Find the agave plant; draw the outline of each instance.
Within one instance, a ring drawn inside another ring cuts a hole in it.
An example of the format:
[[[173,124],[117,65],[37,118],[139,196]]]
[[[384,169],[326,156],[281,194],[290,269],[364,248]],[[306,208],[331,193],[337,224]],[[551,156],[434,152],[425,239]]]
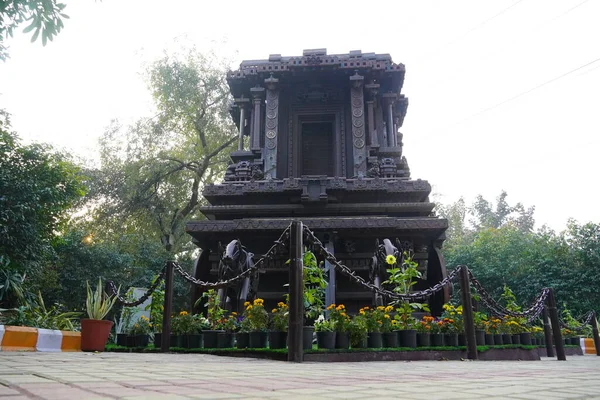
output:
[[[114,305],[117,299],[117,295],[110,296],[103,291],[102,279],[99,278],[97,287],[94,292],[87,281],[87,293],[86,308],[89,319],[102,320],[107,315]]]

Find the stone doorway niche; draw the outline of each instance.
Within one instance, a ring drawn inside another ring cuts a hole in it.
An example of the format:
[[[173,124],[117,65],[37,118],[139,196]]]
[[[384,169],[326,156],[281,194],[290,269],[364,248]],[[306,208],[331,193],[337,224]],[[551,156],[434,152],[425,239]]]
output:
[[[317,175],[334,176],[334,159],[333,152],[334,130],[333,115],[328,120],[325,118],[311,118],[315,121],[302,121],[300,130],[301,136],[300,159],[301,157],[301,175]]]

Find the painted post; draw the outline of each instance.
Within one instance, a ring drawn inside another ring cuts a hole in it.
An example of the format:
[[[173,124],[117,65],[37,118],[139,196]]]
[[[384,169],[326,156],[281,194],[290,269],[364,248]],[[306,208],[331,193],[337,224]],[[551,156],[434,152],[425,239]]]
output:
[[[290,236],[289,291],[288,337],[288,362],[303,362],[303,316],[304,312],[303,295],[303,240],[302,242],[303,230],[301,221],[293,221],[291,227]]]
[[[462,264],[459,271],[462,301],[464,322],[464,329],[467,345],[467,358],[473,360],[478,359],[476,338],[472,303],[469,279],[468,272],[468,268]]]
[[[173,289],[173,262],[169,261],[166,266],[165,277],[165,287],[163,319],[161,341],[161,352],[168,352],[170,348],[171,318],[172,307]]]
[[[543,309],[543,313],[542,316],[543,320],[544,334],[546,345],[547,357],[555,357],[554,350],[552,343],[552,336],[551,329],[549,323],[549,317],[548,308],[546,304]]]
[[[597,356],[600,356],[600,339],[595,310],[592,314],[592,316],[591,325],[592,323],[592,328],[594,343],[596,351]]]
[[[558,314],[554,292],[552,288],[549,289],[549,294],[547,298],[548,311],[552,328],[555,348],[556,348],[557,360],[564,361],[566,360],[563,338],[560,329]]]

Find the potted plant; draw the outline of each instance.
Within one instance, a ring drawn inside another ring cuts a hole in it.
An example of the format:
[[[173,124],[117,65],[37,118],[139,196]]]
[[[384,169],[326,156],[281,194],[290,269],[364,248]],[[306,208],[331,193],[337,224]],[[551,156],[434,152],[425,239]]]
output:
[[[432,326],[434,322],[434,317],[430,316],[423,316],[422,320],[416,325],[417,335],[417,347],[429,347],[431,342],[430,341],[430,334]]]
[[[245,316],[240,316],[242,317],[238,317],[238,321],[239,331],[235,335],[236,347],[240,349],[243,348],[247,348],[249,345],[249,334],[251,327],[249,321]]]
[[[335,304],[332,304],[327,307],[327,311],[329,312],[329,318],[333,324],[336,335],[336,341],[335,348],[348,349],[350,345],[349,338],[349,334],[348,329],[350,320],[346,312],[345,306],[342,304],[336,306]]]
[[[219,325],[218,321],[222,319],[225,314],[225,310],[220,307],[219,302],[218,293],[213,288],[204,293],[202,297],[196,302],[195,306],[197,307],[199,302],[206,297],[206,302],[207,316],[210,328],[202,331],[204,342],[204,348],[217,348],[218,342],[218,333],[223,332],[222,330],[219,330]]]
[[[99,278],[97,287],[94,292],[90,287],[89,282],[87,282],[87,291],[86,308],[88,319],[81,319],[81,347],[82,351],[104,351],[113,323],[114,322],[104,319],[110,311],[117,300],[117,296],[109,296],[104,292],[101,278]]]
[[[443,333],[445,329],[443,320],[436,320],[431,324],[430,343],[431,346],[444,346],[444,337]]]
[[[363,313],[360,313],[352,318],[350,321],[348,328],[350,343],[351,348],[367,348],[367,324],[365,314],[363,310]]]
[[[133,339],[133,347],[144,347],[148,346],[150,333],[152,329],[152,325],[148,317],[141,315],[139,319],[134,323],[130,329],[129,334]]]
[[[398,329],[399,346],[413,348],[417,346],[417,332],[415,328],[417,321],[412,315],[412,311],[419,309],[429,312],[429,308],[425,304],[417,303],[401,302],[396,304],[400,305],[396,308],[396,312],[394,319],[396,322],[394,329]]]
[[[361,314],[365,316],[368,333],[367,334],[367,344],[368,348],[382,348],[382,339],[381,328],[383,323],[382,318],[383,320],[384,307],[380,306],[379,307],[372,309],[368,307],[365,307],[359,310],[359,314]]]
[[[398,329],[401,327],[397,319],[393,318],[390,314],[394,310],[394,306],[388,306],[384,308],[383,318],[381,327],[382,335],[382,344],[384,348],[394,348],[399,347],[398,339],[399,337]]]
[[[504,345],[502,333],[501,332],[502,320],[498,318],[494,317],[490,319],[490,323],[488,326],[489,333],[493,335],[494,346],[495,345]]]
[[[229,315],[224,316],[219,320],[217,321],[217,325],[216,327],[218,331],[217,338],[217,348],[233,348],[233,344],[234,334],[237,328],[237,313],[234,312]]]
[[[151,303],[145,307],[145,311],[150,311],[150,321],[153,326],[153,342],[155,347],[161,347],[162,341],[162,329],[164,309],[164,281],[159,286],[161,290],[155,290],[151,297]],[[152,282],[153,285],[160,276],[155,276]]]
[[[318,348],[323,349],[335,349],[335,341],[336,337],[334,324],[332,320],[327,320],[322,314],[315,320],[314,327],[316,332],[317,338],[317,342]]]
[[[483,312],[479,312],[477,311],[473,313],[476,338],[477,345],[486,345],[486,340],[485,336],[486,334],[486,323],[488,319],[486,314]]]
[[[264,308],[264,299],[256,298],[251,305],[248,301],[245,304],[244,317],[248,319],[251,331],[249,333],[249,348],[263,348],[267,346],[267,341],[268,337],[267,330],[269,317],[267,312]]]
[[[304,303],[305,319],[303,331],[303,349],[312,349],[313,335],[315,327],[310,325],[322,314],[324,308],[325,292],[327,285],[327,281],[324,275],[324,268],[318,264],[316,256],[310,251],[305,251],[303,258],[303,280],[304,286],[303,299]]]
[[[272,330],[269,331],[269,347],[275,349],[285,348],[287,340],[288,316],[289,311],[288,306],[285,302],[278,302],[277,307],[271,310],[271,322]]]

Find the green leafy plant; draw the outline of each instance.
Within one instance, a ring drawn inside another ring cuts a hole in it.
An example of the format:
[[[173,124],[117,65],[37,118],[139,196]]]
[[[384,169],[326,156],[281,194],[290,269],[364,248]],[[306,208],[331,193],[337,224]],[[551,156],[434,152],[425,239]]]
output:
[[[323,267],[319,265],[316,257],[312,251],[305,251],[303,258],[303,264],[304,268],[303,272],[304,282],[304,303],[305,317],[308,322],[313,321],[323,312],[325,297],[325,290],[327,286],[327,281],[325,278]]]
[[[259,298],[258,298],[253,301],[252,305],[250,302],[245,302],[244,306],[245,308],[243,315],[248,321],[251,331],[266,331],[268,326],[269,316],[267,312],[264,308],[264,300]]]
[[[207,316],[211,329],[218,329],[218,321],[222,319],[225,315],[225,310],[220,307],[219,301],[218,292],[213,289],[211,289],[203,293],[202,297],[196,301],[195,308],[202,300],[202,299],[206,298],[206,302],[205,304],[207,311]]]
[[[109,296],[103,291],[102,280],[100,277],[95,291],[92,291],[88,281],[87,283],[87,292],[86,309],[89,319],[102,320],[108,314],[114,305],[117,299],[117,296]]]
[[[336,306],[336,304],[332,304],[327,307],[327,311],[329,312],[329,318],[332,322],[334,326],[336,332],[344,332],[348,331],[349,326],[350,322],[350,317],[347,315],[345,307],[342,303]]]
[[[314,325],[316,333],[317,332],[331,332],[335,331],[335,326],[334,321],[325,319],[326,318],[322,315],[321,315],[315,320]]]
[[[282,332],[286,332],[288,328],[288,316],[289,312],[288,305],[284,302],[279,302],[276,308],[272,309],[271,316],[271,324],[274,331]]]
[[[153,325],[155,333],[160,333],[162,330],[162,323],[164,312],[164,298],[165,294],[164,289],[164,282],[160,285],[162,289],[158,289],[152,294],[151,303],[146,307],[146,311],[150,311],[150,320]],[[159,277],[157,276],[153,278],[152,285]]]
[[[69,330],[71,331],[75,330],[75,319],[81,316],[79,312],[64,312],[61,305],[56,304],[49,308],[47,308],[42,296],[38,291],[38,296],[36,300],[29,301],[26,305],[11,309],[3,309],[3,317],[0,324],[19,326],[35,327],[45,329]]]
[[[130,327],[129,332],[130,335],[149,335],[152,331],[152,324],[149,318],[143,315]]]
[[[356,347],[363,342],[366,337],[368,332],[366,318],[364,314],[359,314],[353,317],[349,323],[348,328],[350,343],[351,347]]]

